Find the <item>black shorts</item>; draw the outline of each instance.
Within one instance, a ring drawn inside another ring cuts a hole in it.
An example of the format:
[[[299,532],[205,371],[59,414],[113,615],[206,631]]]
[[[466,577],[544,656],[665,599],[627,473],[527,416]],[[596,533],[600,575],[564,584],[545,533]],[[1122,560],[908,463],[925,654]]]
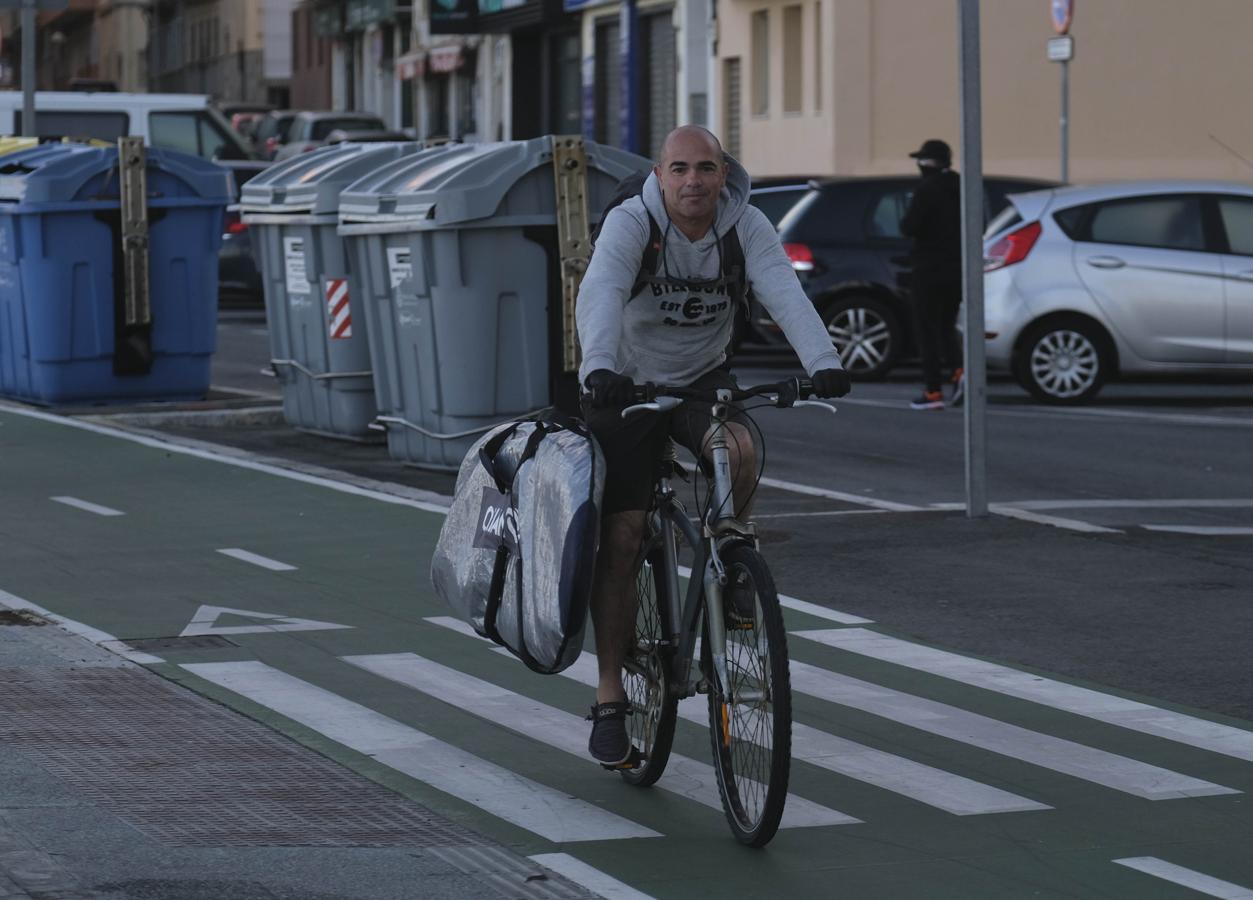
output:
[[[602,514],[648,509],[658,462],[663,456],[667,440],[672,438],[698,456],[711,423],[711,403],[689,400],[669,412],[640,412],[626,419],[621,418],[621,407],[592,409],[585,394],[581,403],[584,418],[602,450],[606,464],[606,476],[602,507]],[[701,389],[734,388],[739,386],[731,373],[720,368],[703,375],[688,386]],[[746,424],[746,419],[737,404],[730,420]]]

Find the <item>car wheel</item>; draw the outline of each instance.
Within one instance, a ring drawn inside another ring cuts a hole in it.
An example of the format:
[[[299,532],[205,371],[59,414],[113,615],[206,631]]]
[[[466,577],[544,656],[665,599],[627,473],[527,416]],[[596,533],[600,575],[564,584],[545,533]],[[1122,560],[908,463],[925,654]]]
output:
[[[1033,326],[1025,336],[1015,360],[1014,373],[1019,383],[1036,399],[1051,404],[1077,405],[1088,402],[1099,392],[1111,370],[1113,362],[1107,336],[1099,327],[1082,319],[1068,318],[1048,321]]]
[[[886,303],[875,298],[864,296],[849,296],[832,300],[824,306],[822,317],[832,341],[839,354],[845,369],[855,378],[866,380],[883,378],[893,367],[899,354],[903,336],[897,315]]]

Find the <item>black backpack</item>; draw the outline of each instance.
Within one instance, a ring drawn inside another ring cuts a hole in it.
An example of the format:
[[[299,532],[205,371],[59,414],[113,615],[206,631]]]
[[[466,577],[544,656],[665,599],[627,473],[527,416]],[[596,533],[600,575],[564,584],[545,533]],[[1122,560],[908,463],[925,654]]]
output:
[[[735,316],[727,352],[728,359],[737,351],[748,331],[753,293],[747,279],[744,252],[738,236],[737,228],[732,227],[721,238],[722,275],[735,306]],[[650,232],[630,295],[634,297],[647,284],[654,281],[662,246],[662,236],[660,227],[646,207]],[[605,220],[610,211],[633,197],[640,196],[649,174],[646,170],[623,177],[616,186],[613,195],[602,211],[600,218],[590,235],[593,252]]]

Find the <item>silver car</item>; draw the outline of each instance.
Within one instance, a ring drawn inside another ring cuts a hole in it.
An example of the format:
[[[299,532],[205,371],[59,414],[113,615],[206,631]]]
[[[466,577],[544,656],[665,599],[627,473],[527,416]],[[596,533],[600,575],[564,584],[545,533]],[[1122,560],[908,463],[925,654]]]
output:
[[[1253,372],[1253,186],[1233,182],[1142,181],[1092,186],[1064,187],[1010,196],[1010,206],[990,224],[984,238],[986,347],[989,368],[1009,369],[1024,388],[1041,401],[1074,405],[1093,399],[1107,379],[1119,373]]]

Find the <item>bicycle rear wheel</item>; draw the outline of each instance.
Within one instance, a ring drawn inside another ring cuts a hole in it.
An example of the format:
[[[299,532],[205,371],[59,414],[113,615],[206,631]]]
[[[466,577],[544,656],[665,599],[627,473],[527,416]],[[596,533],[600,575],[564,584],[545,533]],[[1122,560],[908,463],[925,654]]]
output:
[[[778,829],[786,800],[790,770],[791,724],[791,699],[786,634],[774,582],[762,556],[747,543],[728,546],[721,557],[731,584],[741,577],[753,592],[755,612],[752,621],[727,632],[727,671],[729,684],[709,693],[710,733],[714,760],[725,814],[736,839],[749,846],[761,847],[770,841]],[[707,625],[701,654],[708,672],[713,672]]]
[[[666,637],[660,610],[660,599],[663,595],[659,585],[664,578],[660,545],[655,540],[652,548],[644,554],[636,576],[637,608],[635,639],[624,662],[624,686],[632,711],[627,720],[627,728],[634,747],[645,757],[639,768],[619,770],[622,778],[630,784],[643,787],[654,784],[666,768],[674,737],[678,701],[670,689],[671,648],[664,644]]]

